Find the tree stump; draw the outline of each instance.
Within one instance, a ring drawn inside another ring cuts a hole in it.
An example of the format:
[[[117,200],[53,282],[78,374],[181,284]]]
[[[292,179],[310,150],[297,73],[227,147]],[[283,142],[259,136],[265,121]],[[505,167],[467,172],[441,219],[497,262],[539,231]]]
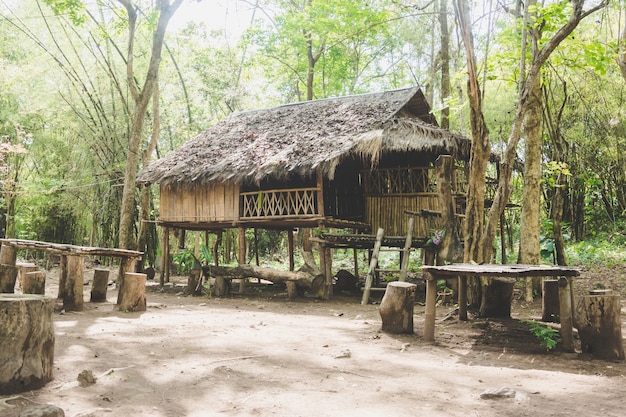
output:
[[[479,312],[479,317],[500,318],[511,318],[511,306],[515,281],[515,278],[509,278],[495,277],[490,279],[489,280],[489,285],[483,285],[483,295]]]
[[[202,269],[192,269],[189,276],[186,291],[186,295],[192,295],[197,296],[202,295]]]
[[[119,310],[133,312],[142,311],[146,311],[146,298],[145,294],[146,274],[126,272],[124,275],[123,293],[118,294],[119,306]]]
[[[4,395],[39,389],[52,379],[55,336],[52,317],[54,299],[37,295],[21,294],[0,294],[0,317],[2,317],[2,327],[0,334],[0,395]]]
[[[83,289],[83,269],[84,261],[82,256],[74,255],[66,256],[66,269],[65,288],[63,292],[63,308],[67,311],[82,311],[84,302]]]
[[[558,280],[554,279],[544,279],[542,282],[542,322],[551,322],[556,323],[560,322],[560,310],[558,286]]]
[[[414,309],[416,285],[405,282],[390,282],[387,287],[379,308],[379,313],[382,319],[382,331],[395,334],[411,334],[414,332],[413,325],[413,313]]]
[[[218,297],[222,297],[228,294],[229,293],[231,284],[230,279],[228,279],[221,275],[217,275],[216,277],[215,275],[214,291],[214,295]]]
[[[106,300],[109,278],[109,270],[105,269],[94,269],[94,277],[92,283],[92,287],[90,295],[90,302],[105,302]]]
[[[18,288],[22,288],[23,283],[22,285],[24,275],[29,272],[37,271],[38,269],[37,265],[33,263],[20,262],[16,262],[16,265],[15,265],[18,269],[17,282]]]
[[[22,292],[25,294],[34,294],[45,295],[45,280],[46,276],[44,271],[31,271],[33,272],[28,272],[22,275]]]
[[[621,313],[620,297],[617,295],[591,295],[582,297],[578,301],[576,310],[578,331],[581,342],[581,348],[584,353],[590,353],[596,357],[603,359],[620,360],[624,360],[625,356],[623,346],[620,311]]]
[[[14,293],[15,289],[15,285],[18,272],[18,268],[14,266],[8,265],[0,264],[0,293]]]
[[[0,265],[6,265],[15,266],[17,258],[17,248],[14,246],[5,243],[1,245],[0,250]]]

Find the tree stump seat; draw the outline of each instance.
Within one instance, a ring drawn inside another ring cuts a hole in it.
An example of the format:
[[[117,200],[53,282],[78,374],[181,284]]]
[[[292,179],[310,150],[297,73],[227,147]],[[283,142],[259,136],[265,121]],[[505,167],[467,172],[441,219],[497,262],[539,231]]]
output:
[[[621,309],[620,296],[607,293],[602,293],[599,295],[590,295],[579,298],[576,308],[576,324],[580,338],[582,353],[589,353],[596,357],[603,359],[616,360],[624,360],[625,356],[623,344],[621,325]]]
[[[54,299],[39,295],[27,294],[0,294],[0,315],[3,321],[0,331],[0,395],[13,394],[40,388],[52,379],[55,336],[52,316],[54,305]]]
[[[379,308],[379,313],[382,320],[382,331],[395,334],[411,334],[414,332],[413,325],[413,317],[416,285],[411,283],[395,281],[388,284]]]

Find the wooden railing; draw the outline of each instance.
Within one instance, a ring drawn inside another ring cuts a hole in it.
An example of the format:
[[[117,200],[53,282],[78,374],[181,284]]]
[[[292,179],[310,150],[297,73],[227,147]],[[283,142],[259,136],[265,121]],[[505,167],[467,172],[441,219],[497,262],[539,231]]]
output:
[[[367,195],[402,195],[418,193],[436,192],[435,173],[433,167],[414,167],[412,168],[402,168],[380,169],[372,171],[363,171],[366,187],[365,191]]]
[[[242,209],[241,218],[260,218],[294,216],[313,216],[319,214],[317,200],[318,188],[300,188],[297,189],[268,190],[240,193],[241,205]]]

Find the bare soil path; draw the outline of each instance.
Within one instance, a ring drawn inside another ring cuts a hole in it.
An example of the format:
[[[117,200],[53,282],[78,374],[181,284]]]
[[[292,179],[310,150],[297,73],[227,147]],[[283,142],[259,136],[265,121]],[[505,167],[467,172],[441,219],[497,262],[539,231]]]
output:
[[[398,336],[381,333],[377,305],[360,306],[360,295],[337,295],[330,302],[307,298],[289,302],[284,292],[278,288],[250,286],[247,293],[226,298],[188,297],[182,295],[185,278],[178,278],[167,291],[160,292],[154,283],[148,289],[148,311],[139,314],[115,311],[116,290],[110,288],[107,303],[86,303],[84,312],[55,314],[56,338],[54,380],[40,390],[0,398],[0,416],[18,416],[20,410],[38,404],[53,404],[62,408],[67,416],[81,417],[118,416],[122,417],[237,416],[316,417],[353,416],[463,416],[622,416],[626,415],[626,364],[559,351],[545,352],[520,320],[472,320],[460,323],[456,318],[441,320],[451,308],[437,308],[436,344],[422,342],[423,306],[415,305],[415,335]],[[540,318],[540,300],[528,305],[515,301],[513,318]],[[480,398],[487,389],[510,388],[511,397],[495,399]],[[82,371],[90,371],[98,380],[84,387],[76,380]],[[51,271],[46,294],[56,296],[55,278]],[[606,281],[614,287],[621,285],[621,271],[611,271],[614,281]],[[85,287],[85,300],[89,300],[89,285]],[[587,276],[608,272],[588,271]],[[582,279],[581,287],[592,284]],[[87,270],[86,279],[94,276]]]

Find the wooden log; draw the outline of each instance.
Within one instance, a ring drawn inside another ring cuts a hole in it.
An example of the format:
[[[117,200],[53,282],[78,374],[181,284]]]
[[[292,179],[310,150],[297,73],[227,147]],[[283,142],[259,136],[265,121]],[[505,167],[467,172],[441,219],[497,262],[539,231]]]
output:
[[[414,332],[413,325],[413,313],[414,309],[416,285],[411,283],[403,282],[390,282],[387,287],[379,308],[379,313],[382,320],[382,331],[395,334],[411,334]]]
[[[613,360],[625,360],[622,336],[620,310],[621,312],[620,295],[590,295],[581,297],[578,301],[576,309],[577,313],[578,331],[581,342],[581,348],[584,353],[589,353],[598,358]]]
[[[90,297],[90,302],[102,302],[107,301],[107,292],[109,280],[109,270],[105,269],[94,269],[94,275],[92,283],[92,287]]]
[[[124,292],[125,292],[119,305],[119,310],[131,312],[146,311],[147,306],[145,293],[146,275],[142,273],[138,273],[126,272],[124,278]]]
[[[4,395],[39,389],[52,380],[55,336],[52,317],[54,303],[54,299],[38,295],[22,294],[0,294],[0,317],[2,317],[2,329],[0,333],[0,395]]]
[[[14,293],[15,289],[15,285],[17,277],[18,272],[18,268],[14,266],[10,265],[6,265],[0,264],[0,293]]]
[[[560,306],[559,302],[558,281],[557,279],[544,279],[542,282],[542,321],[547,322],[554,322],[556,323],[560,321]]]
[[[63,308],[67,311],[82,311],[84,302],[83,293],[83,270],[84,260],[82,256],[78,255],[67,256],[67,274],[63,299]]]
[[[46,275],[44,271],[32,271],[24,274],[22,280],[22,292],[25,294],[34,294],[45,295],[45,281]]]
[[[217,287],[222,285],[217,281],[221,281],[220,277],[224,278],[255,277],[275,283],[284,283],[288,281],[293,281],[299,286],[307,289],[316,294],[318,293],[320,288],[324,285],[325,279],[322,273],[315,274],[308,271],[305,265],[297,271],[283,271],[271,268],[259,267],[252,265],[241,265],[233,267],[215,266],[205,266],[204,269],[212,276],[216,278],[216,296],[220,292]]]

